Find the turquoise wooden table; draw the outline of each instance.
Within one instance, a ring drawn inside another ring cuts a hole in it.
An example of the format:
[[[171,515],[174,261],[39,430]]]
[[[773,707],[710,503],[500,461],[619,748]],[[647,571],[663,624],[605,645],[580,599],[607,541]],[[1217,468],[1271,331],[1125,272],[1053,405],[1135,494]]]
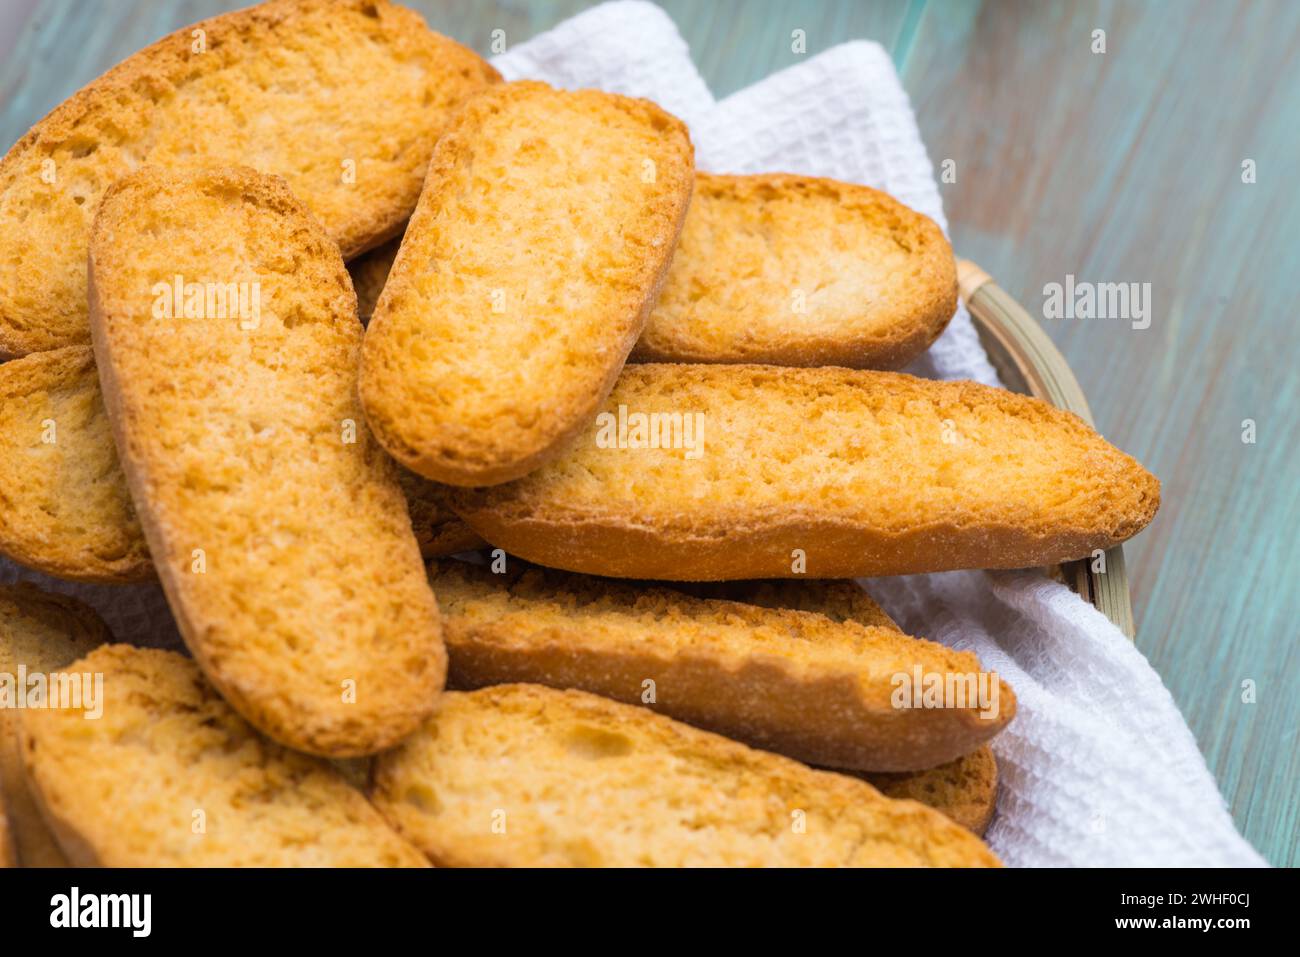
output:
[[[1150,282],[1153,321],[1145,330],[1112,320],[1043,320],[1082,382],[1101,431],[1161,476],[1165,503],[1154,525],[1127,547],[1140,647],[1158,670],[1186,716],[1244,835],[1279,866],[1300,864],[1300,597],[1300,381],[1294,311],[1300,298],[1300,123],[1300,2],[964,2],[960,0],[833,2],[664,0],[715,95],[724,95],[846,39],[873,38],[893,53],[935,164],[952,159],[956,181],[942,186],[957,251],[980,264],[1033,313],[1041,314],[1046,283]],[[0,148],[6,148],[46,111],[108,66],[172,29],[244,3],[233,0],[6,0],[0,51],[20,50],[0,68]],[[495,28],[517,43],[586,7],[580,0],[409,0],[437,28],[486,53]],[[806,31],[806,54],[791,52],[791,31]],[[1254,702],[1243,701],[1243,682],[1254,683]],[[1105,52],[1095,52],[1097,30],[1105,30]]]

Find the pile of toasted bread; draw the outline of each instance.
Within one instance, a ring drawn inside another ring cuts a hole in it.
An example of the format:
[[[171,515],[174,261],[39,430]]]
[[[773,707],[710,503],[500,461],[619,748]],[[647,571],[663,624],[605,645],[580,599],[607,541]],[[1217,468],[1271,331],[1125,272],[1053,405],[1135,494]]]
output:
[[[798,176],[697,174],[687,128],[652,102],[501,79],[487,63],[388,0],[273,0],[175,33],[113,68],[41,120],[0,162],[0,504],[0,553],[56,578],[109,584],[159,580],[191,656],[116,643],[89,607],[24,585],[0,589],[0,863],[128,866],[997,865],[980,838],[994,813],[997,771],[989,741],[1015,717],[1015,692],[973,656],[903,632],[852,579],[962,569],[1034,567],[1087,557],[1141,531],[1159,507],[1158,480],[1072,415],[1002,389],[898,374],[942,333],[956,305],[953,252],[936,224],[873,188]]]

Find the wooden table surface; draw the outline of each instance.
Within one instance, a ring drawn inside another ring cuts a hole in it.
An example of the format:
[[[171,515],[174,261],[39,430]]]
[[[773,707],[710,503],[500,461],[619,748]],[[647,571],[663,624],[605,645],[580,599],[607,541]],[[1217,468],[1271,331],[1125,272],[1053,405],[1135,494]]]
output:
[[[1300,291],[1300,123],[1300,3],[1284,0],[1129,2],[975,2],[971,0],[747,0],[664,0],[711,89],[720,97],[849,38],[874,39],[892,51],[934,162],[955,160],[956,182],[942,186],[955,248],[981,265],[1034,314],[1042,315],[1044,284],[1077,281],[1150,283],[1154,315],[1149,329],[1101,320],[1043,320],[1088,394],[1100,430],[1163,479],[1163,507],[1154,525],[1126,548],[1140,644],[1184,712],[1243,833],[1273,864],[1300,864],[1300,653],[1297,649],[1300,499],[1296,306]],[[247,5],[237,0],[6,0],[0,54],[15,46],[0,74],[0,149],[7,148],[39,117],[103,69],[166,32],[222,10]],[[516,43],[590,5],[579,0],[409,0],[433,26],[486,53],[494,28]],[[807,54],[791,52],[791,30],[806,31]],[[1242,163],[1253,159],[1257,182],[1242,182]],[[1256,442],[1242,442],[1243,420],[1255,422]],[[1106,53],[1091,50],[1097,29],[1106,31]],[[1255,683],[1255,703],[1242,701],[1246,681]]]

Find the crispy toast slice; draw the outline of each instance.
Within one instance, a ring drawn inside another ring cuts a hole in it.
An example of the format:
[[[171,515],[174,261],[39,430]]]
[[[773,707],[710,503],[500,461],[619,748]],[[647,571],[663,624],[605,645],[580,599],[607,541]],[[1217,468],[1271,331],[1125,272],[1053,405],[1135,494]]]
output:
[[[737,176],[697,172],[691,203],[663,289],[628,361],[735,363],[896,369],[920,354],[942,333],[957,307],[955,261],[948,240],[933,221],[882,192],[864,186],[789,174]],[[368,320],[401,244],[393,240],[351,264],[363,322]]]
[[[0,364],[0,552],[25,565],[64,579],[111,583],[143,581],[154,577],[147,546],[118,462],[90,345],[80,345],[27,356]]]
[[[47,593],[27,583],[0,587],[0,673],[14,677],[15,689],[20,666],[24,667],[29,678],[36,673],[43,675],[48,690],[52,673],[69,673],[71,664],[112,638],[107,626],[91,608],[67,596]],[[8,817],[13,857],[12,866],[37,867],[68,867],[69,862],[43,818],[28,785],[19,747],[19,711],[12,701],[0,710],[0,818]]]
[[[778,577],[849,578],[980,568],[1022,568],[1079,559],[1124,541],[1148,525],[1159,505],[1159,481],[1072,414],[1038,400],[976,383],[926,380],[897,373],[826,368],[648,364],[628,366],[609,400],[565,455],[521,480],[489,489],[455,489],[448,502],[485,539],[513,554],[551,567],[607,576],[672,580],[718,580]]]
[[[847,579],[813,579],[801,578],[713,582],[677,583],[672,586],[695,596],[758,605],[766,608],[795,610],[820,614],[838,622],[854,622],[870,628],[882,628],[903,635],[903,630],[857,581]]]
[[[636,707],[585,693],[521,684],[446,694],[437,715],[417,734],[375,760],[373,800],[394,826],[439,865],[487,866],[997,866],[998,861],[979,839],[937,812],[915,802],[890,800],[863,782],[847,776],[818,771]]]
[[[984,672],[976,656],[888,628],[834,620],[818,613],[693,597],[667,588],[641,587],[613,580],[525,568],[498,575],[481,566],[448,560],[431,565],[431,583],[439,598],[450,662],[449,684],[460,689],[519,682],[584,690],[630,704],[642,704],[676,719],[810,764],[866,770],[909,771],[930,768],[973,751],[1003,728],[1015,715],[1015,695],[1006,683]],[[983,705],[974,696],[936,708],[913,707],[910,698],[900,707],[895,694],[903,675],[909,682],[917,667],[925,674],[972,676],[990,690]]]
[[[737,363],[898,369],[929,347],[953,316],[957,302],[956,267],[951,247],[937,224],[888,195],[865,186],[790,174],[726,175],[699,173],[680,243],[660,297],[631,356],[631,361]]]
[[[499,79],[495,71],[472,51],[428,29],[419,14],[383,0],[271,0],[258,6],[206,20],[167,36],[107,72],[60,105],[18,141],[0,163],[0,358],[87,341],[86,251],[92,219],[103,195],[115,180],[146,164],[171,168],[242,165],[283,176],[349,259],[397,234],[414,207],[434,144],[450,117],[470,95]]]
[[[863,773],[858,775],[889,798],[914,800],[933,808],[979,836],[985,834],[995,812],[998,780],[996,760],[991,746],[985,745],[970,753],[933,769],[902,773]]]
[[[102,675],[102,717],[86,721],[80,709],[28,710],[21,717],[21,754],[36,799],[71,862],[78,866],[139,867],[304,867],[422,867],[428,862],[387,825],[365,797],[325,760],[301,754],[264,739],[221,698],[193,662],[174,652],[109,644],[71,665],[74,671]]]
[[[0,365],[0,527],[0,552],[27,566],[61,578],[102,583],[138,582],[155,578],[147,545],[120,465],[103,402],[91,347],[85,345],[32,354]],[[399,476],[422,557],[439,557],[482,547],[484,543],[445,503],[445,489],[399,467]]]
[[[446,677],[436,602],[428,586],[395,467],[366,429],[354,386],[361,339],[355,297],[337,247],[282,180],[244,168],[180,173],[149,168],[114,184],[97,217],[90,248],[92,326],[98,370],[119,454],[157,571],[185,641],[212,682],[249,721],[279,741],[305,751],[338,757],[372,753],[411,733],[431,711]]]
[[[359,385],[366,414],[380,442],[398,461],[427,478],[457,486],[491,485],[519,477],[558,455],[607,396],[649,313],[668,265],[688,204],[693,177],[693,152],[685,125],[652,103],[592,90],[565,92],[534,81],[495,86],[472,99],[436,147],[425,186],[367,330]]]
[[[986,744],[973,751],[937,767],[907,772],[845,772],[862,778],[889,797],[915,800],[934,808],[977,835],[984,836],[995,811],[998,779],[996,762],[992,747]],[[901,627],[872,599],[863,587],[853,580],[814,579],[779,579],[773,580],[697,583],[681,586],[698,595],[779,608],[816,612],[838,622],[856,622],[871,628],[881,628],[903,634]]]

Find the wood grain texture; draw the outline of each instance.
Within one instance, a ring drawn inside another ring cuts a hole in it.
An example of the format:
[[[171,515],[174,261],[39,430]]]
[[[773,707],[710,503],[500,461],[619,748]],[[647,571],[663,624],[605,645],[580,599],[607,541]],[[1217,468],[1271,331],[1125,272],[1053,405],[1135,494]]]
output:
[[[893,51],[932,157],[957,161],[957,183],[942,186],[956,251],[981,265],[1032,312],[1041,313],[1044,284],[1065,280],[1151,282],[1154,308],[1149,330],[1097,319],[1043,322],[1074,368],[1104,434],[1162,477],[1165,505],[1151,528],[1127,546],[1140,646],[1175,695],[1246,837],[1275,865],[1300,865],[1300,653],[1297,649],[1300,503],[1300,380],[1292,313],[1300,272],[1300,195],[1291,186],[1299,160],[1300,4],[1286,0],[1103,2],[976,2],[972,0],[713,0],[664,0],[712,91],[720,97],[849,38],[873,38]],[[7,148],[38,118],[103,69],[168,31],[248,0],[124,0],[96,6],[73,0],[40,0],[0,73],[0,148]],[[486,54],[495,28],[517,43],[590,5],[580,0],[409,0],[435,27]],[[1258,183],[1242,184],[1239,164],[1248,157],[1257,161]],[[1240,686],[1247,678],[1257,682],[1257,704],[1242,704]],[[1107,30],[1107,54],[1090,53],[1091,32]],[[1257,443],[1241,443],[1242,419],[1257,422]],[[791,52],[793,29],[806,31],[807,55]]]

